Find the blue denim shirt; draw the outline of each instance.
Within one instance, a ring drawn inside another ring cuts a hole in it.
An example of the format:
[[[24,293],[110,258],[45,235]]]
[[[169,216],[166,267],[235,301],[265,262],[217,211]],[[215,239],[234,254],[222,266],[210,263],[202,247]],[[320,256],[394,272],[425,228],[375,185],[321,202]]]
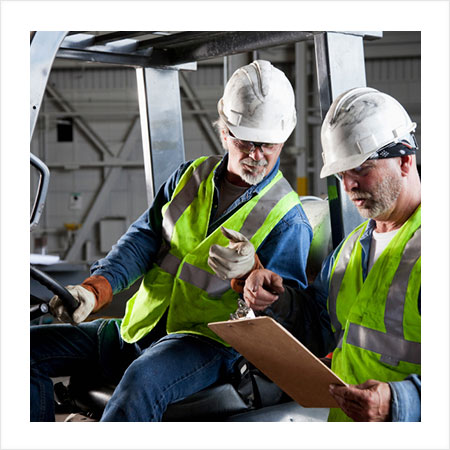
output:
[[[110,283],[114,294],[127,288],[139,278],[150,270],[155,261],[162,242],[162,218],[161,207],[170,200],[175,188],[184,172],[192,161],[182,164],[160,188],[152,204],[129,228],[126,232],[113,247],[106,257],[94,263],[91,268],[91,275],[103,275]],[[306,269],[307,258],[312,238],[312,229],[301,205],[296,205],[282,218],[262,243],[257,252],[261,262],[265,267],[281,275],[288,285],[298,289],[305,288],[307,284]],[[220,217],[215,217],[215,213],[219,200],[219,188],[221,177],[225,176],[228,158],[228,153],[217,168],[214,175],[215,191],[212,210],[209,223],[208,234],[212,232],[224,222],[238,208],[260,192],[275,176],[279,167],[279,158],[272,170],[259,184],[249,187],[238,199],[234,201]]]
[[[402,381],[398,382],[389,382],[392,394],[391,409],[392,417],[392,421],[406,422],[421,421],[421,377],[416,374],[411,374]],[[329,282],[333,265],[338,252],[343,243],[343,242],[327,257],[322,266],[321,271],[316,278],[313,285],[317,298],[322,302],[326,302],[328,297]],[[376,225],[374,220],[369,220],[369,223],[360,240],[362,248],[363,280],[367,277],[369,254],[372,237],[372,233]],[[420,293],[418,300],[420,312]]]

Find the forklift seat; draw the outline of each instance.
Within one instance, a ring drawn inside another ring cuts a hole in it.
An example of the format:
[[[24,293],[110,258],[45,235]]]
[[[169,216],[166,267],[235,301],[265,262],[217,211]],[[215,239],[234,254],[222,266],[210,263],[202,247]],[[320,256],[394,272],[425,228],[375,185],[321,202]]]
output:
[[[163,421],[223,421],[232,416],[268,406],[272,406],[290,400],[276,385],[266,378],[255,369],[247,370],[237,385],[233,381],[217,383],[182,400],[169,405],[163,416]],[[113,394],[115,386],[111,384],[104,384],[100,382],[94,385],[91,378],[89,382],[81,375],[73,375],[67,388],[60,385],[55,389],[56,397],[61,401],[64,397],[66,404],[70,404],[72,410],[77,410],[95,419],[99,420],[107,403]],[[241,368],[249,363],[242,359]]]

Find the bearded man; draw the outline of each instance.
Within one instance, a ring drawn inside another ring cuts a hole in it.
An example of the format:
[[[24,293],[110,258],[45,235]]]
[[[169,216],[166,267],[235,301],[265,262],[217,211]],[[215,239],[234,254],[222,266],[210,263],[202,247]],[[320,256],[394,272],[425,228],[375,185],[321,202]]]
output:
[[[321,132],[324,164],[320,177],[335,175],[341,179],[343,188],[362,216],[369,219],[352,231],[324,262],[320,274],[307,290],[294,290],[284,284],[282,277],[272,271],[264,269],[254,271],[245,279],[244,300],[255,311],[263,310],[277,300],[273,305],[291,305],[297,326],[293,333],[304,343],[311,341],[326,343],[333,355],[327,359],[332,369],[348,386],[330,386],[330,391],[340,408],[331,408],[329,421],[421,421],[421,355],[420,351],[421,333],[420,277],[421,263],[421,189],[415,154],[417,146],[413,133],[416,126],[401,105],[390,96],[370,88],[357,88],[344,93],[333,102],[325,118]],[[320,302],[323,310],[316,308]]]
[[[72,314],[56,295],[50,302],[52,313],[64,323],[31,327],[31,421],[55,421],[52,377],[82,374],[90,379],[98,375],[117,386],[102,415],[100,421],[160,421],[168,405],[178,401],[234,374],[240,355],[207,327],[208,322],[227,320],[238,306],[238,294],[231,288],[230,278],[243,276],[259,264],[278,272],[293,287],[301,288],[307,285],[305,267],[313,232],[297,196],[279,170],[281,149],[296,126],[295,94],[285,74],[267,61],[258,60],[239,69],[232,75],[218,104],[218,128],[225,152],[224,156],[205,156],[182,164],[160,188],[151,206],[130,227],[108,254],[91,266],[91,276],[80,285],[67,287],[80,305]],[[140,277],[144,277],[139,290],[127,303],[125,317],[121,320],[100,319],[85,322],[89,315],[111,302],[114,294],[126,289]],[[268,309],[264,312],[288,327],[286,322]],[[232,259],[232,265],[224,264],[224,255]],[[218,276],[208,266],[209,259]]]

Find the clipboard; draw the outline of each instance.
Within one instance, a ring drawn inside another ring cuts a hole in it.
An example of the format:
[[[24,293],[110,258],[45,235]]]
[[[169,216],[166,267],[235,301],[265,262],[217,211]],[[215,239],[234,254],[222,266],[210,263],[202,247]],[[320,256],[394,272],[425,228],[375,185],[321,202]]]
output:
[[[242,319],[209,323],[208,327],[229,344],[243,356],[260,370],[294,400],[304,407],[322,408],[339,407],[328,391],[330,384],[347,385],[290,333],[271,317],[264,316],[250,319]]]

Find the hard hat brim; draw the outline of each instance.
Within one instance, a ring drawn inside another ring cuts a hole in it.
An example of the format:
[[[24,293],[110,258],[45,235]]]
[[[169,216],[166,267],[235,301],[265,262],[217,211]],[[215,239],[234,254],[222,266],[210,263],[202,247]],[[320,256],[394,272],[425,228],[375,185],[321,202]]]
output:
[[[377,152],[376,151],[368,153],[350,156],[340,160],[335,161],[329,164],[325,164],[322,169],[320,174],[320,178],[325,178],[329,176],[337,174],[344,171],[351,170],[361,165],[372,155]]]
[[[262,143],[275,144],[280,144],[285,142],[291,133],[292,131],[288,133],[285,131],[276,133],[270,130],[266,130],[260,129],[256,130],[252,128],[250,128],[239,126],[233,126],[227,123],[227,126],[236,138],[247,141],[258,142]]]

